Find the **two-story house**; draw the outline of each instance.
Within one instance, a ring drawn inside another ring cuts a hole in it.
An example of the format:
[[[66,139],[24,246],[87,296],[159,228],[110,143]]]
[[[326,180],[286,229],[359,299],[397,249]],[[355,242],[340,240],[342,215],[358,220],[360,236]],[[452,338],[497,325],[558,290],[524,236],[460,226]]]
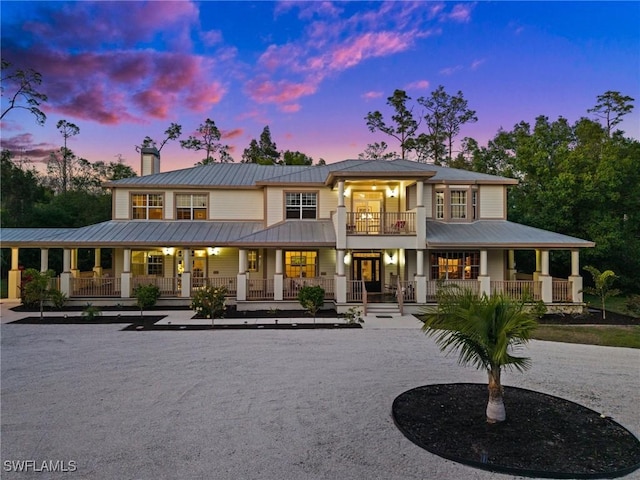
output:
[[[299,308],[296,295],[302,285],[320,285],[325,289],[327,305],[342,312],[355,304],[389,301],[410,312],[435,301],[437,289],[443,284],[456,283],[490,295],[499,291],[530,300],[540,300],[557,309],[571,310],[582,307],[582,279],[579,273],[579,249],[595,245],[591,242],[507,221],[507,189],[518,182],[512,179],[408,161],[349,160],[322,166],[263,166],[252,164],[214,164],[161,173],[159,153],[154,149],[141,150],[141,176],[107,183],[113,194],[112,220],[76,229],[2,229],[3,248],[12,247],[9,297],[18,298],[20,271],[18,258],[19,248],[40,248],[42,270],[48,270],[48,249],[63,248],[63,270],[57,281],[61,290],[72,300],[132,303],[132,290],[140,283],[155,283],[161,288],[163,302],[187,304],[194,290],[206,285],[224,286],[238,310]],[[553,250],[571,251],[571,275],[563,280],[549,276],[549,255]],[[514,261],[515,250],[527,251],[535,257],[536,271],[518,273]],[[92,272],[78,271],[77,250],[92,249],[96,254]],[[111,249],[111,265],[101,265],[102,250]]]

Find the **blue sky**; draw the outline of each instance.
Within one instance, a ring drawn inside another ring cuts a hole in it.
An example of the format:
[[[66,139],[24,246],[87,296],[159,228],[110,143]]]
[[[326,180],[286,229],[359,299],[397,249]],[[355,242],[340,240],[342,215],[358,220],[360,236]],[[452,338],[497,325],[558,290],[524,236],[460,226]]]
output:
[[[1,2],[2,58],[22,68],[32,68],[44,75],[41,90],[50,97],[44,108],[49,120],[41,127],[25,112],[14,110],[2,122],[2,145],[35,160],[62,144],[55,125],[62,118],[79,125],[80,133],[69,145],[76,154],[91,161],[113,161],[119,155],[137,170],[140,162],[134,148],[147,135],[159,140],[171,121],[183,125],[183,139],[208,117],[215,121],[238,162],[244,149],[268,124],[279,149],[298,150],[329,162],[356,157],[369,143],[385,140],[397,151],[394,140],[368,131],[364,118],[368,111],[381,110],[387,118],[386,98],[397,88],[404,89],[415,100],[442,85],[451,95],[461,90],[480,120],[463,128],[459,139],[469,135],[484,144],[502,128],[509,129],[522,120],[533,123],[537,115],[564,116],[572,122],[588,114],[598,95],[613,89],[640,100],[640,2],[85,2]],[[162,170],[193,166],[203,155],[180,149],[176,141],[162,150]],[[621,126],[631,137],[640,137],[640,108],[636,109]]]

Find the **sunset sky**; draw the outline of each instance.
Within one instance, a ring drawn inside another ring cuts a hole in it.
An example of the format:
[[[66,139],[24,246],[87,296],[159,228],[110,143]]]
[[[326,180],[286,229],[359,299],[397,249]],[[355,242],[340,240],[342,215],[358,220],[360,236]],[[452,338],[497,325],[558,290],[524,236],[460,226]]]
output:
[[[364,118],[369,111],[380,110],[389,118],[386,100],[396,88],[404,89],[415,100],[442,85],[450,95],[461,90],[480,121],[464,128],[459,137],[472,136],[484,145],[502,127],[509,130],[520,121],[534,122],[536,116],[564,117],[573,122],[587,113],[599,94],[611,89],[636,98],[636,109],[620,126],[629,136],[640,137],[640,2],[187,2],[1,2],[1,58],[21,68],[32,68],[43,75],[40,90],[50,98],[42,107],[49,119],[40,127],[29,113],[13,109],[2,122],[2,146],[34,160],[63,143],[55,124],[62,118],[81,127],[68,146],[79,156],[92,161],[116,161],[119,155],[138,171],[140,161],[135,149],[146,135],[162,141],[163,132],[173,121],[183,125],[183,140],[208,117],[216,122],[237,163],[252,138],[258,138],[264,126],[268,125],[279,150],[298,150],[329,163],[357,156],[369,143],[385,140],[398,152],[396,141],[381,134],[368,132]],[[192,166],[205,155],[184,150],[174,141],[162,150],[162,171]],[[1,105],[4,111],[10,88],[6,83]]]

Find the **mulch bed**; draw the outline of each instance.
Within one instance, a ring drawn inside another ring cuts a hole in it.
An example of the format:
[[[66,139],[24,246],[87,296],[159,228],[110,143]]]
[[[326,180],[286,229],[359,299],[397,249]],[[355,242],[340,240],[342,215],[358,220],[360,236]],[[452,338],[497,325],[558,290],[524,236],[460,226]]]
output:
[[[166,317],[165,315],[145,315],[141,317],[139,314],[135,315],[128,314],[126,315],[100,315],[90,319],[77,315],[65,316],[47,316],[46,313],[44,317],[36,316],[29,316],[9,323],[14,324],[91,324],[132,324],[136,326],[142,325],[146,327],[149,327]]]
[[[526,476],[550,478],[611,478],[626,475],[640,467],[640,441],[627,430],[611,419],[575,403],[556,397],[528,390],[504,386],[504,400],[507,413],[507,421],[492,425],[486,422],[485,412],[488,395],[486,384],[440,384],[422,386],[403,393],[393,401],[392,413],[396,425],[409,440],[432,453],[454,461],[487,470]]]
[[[538,323],[543,324],[583,325],[585,324],[600,325],[640,325],[640,318],[634,317],[613,312],[607,311],[605,320],[602,317],[602,311],[598,309],[587,308],[584,313],[573,315],[551,314],[544,315]]]

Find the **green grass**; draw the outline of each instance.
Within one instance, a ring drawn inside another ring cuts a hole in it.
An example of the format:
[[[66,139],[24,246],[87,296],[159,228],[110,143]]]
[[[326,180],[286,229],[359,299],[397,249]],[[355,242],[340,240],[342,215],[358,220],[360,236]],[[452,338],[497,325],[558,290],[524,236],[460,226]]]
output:
[[[541,325],[533,332],[533,338],[539,340],[607,346],[634,348],[640,349],[640,326],[580,325]]]
[[[629,297],[620,295],[622,296],[610,297],[605,301],[606,310],[609,311],[625,315],[629,315],[638,318],[638,315],[628,310],[626,306],[627,298]],[[583,294],[583,300],[590,306],[596,308],[600,308],[601,302],[599,297],[587,294]]]

